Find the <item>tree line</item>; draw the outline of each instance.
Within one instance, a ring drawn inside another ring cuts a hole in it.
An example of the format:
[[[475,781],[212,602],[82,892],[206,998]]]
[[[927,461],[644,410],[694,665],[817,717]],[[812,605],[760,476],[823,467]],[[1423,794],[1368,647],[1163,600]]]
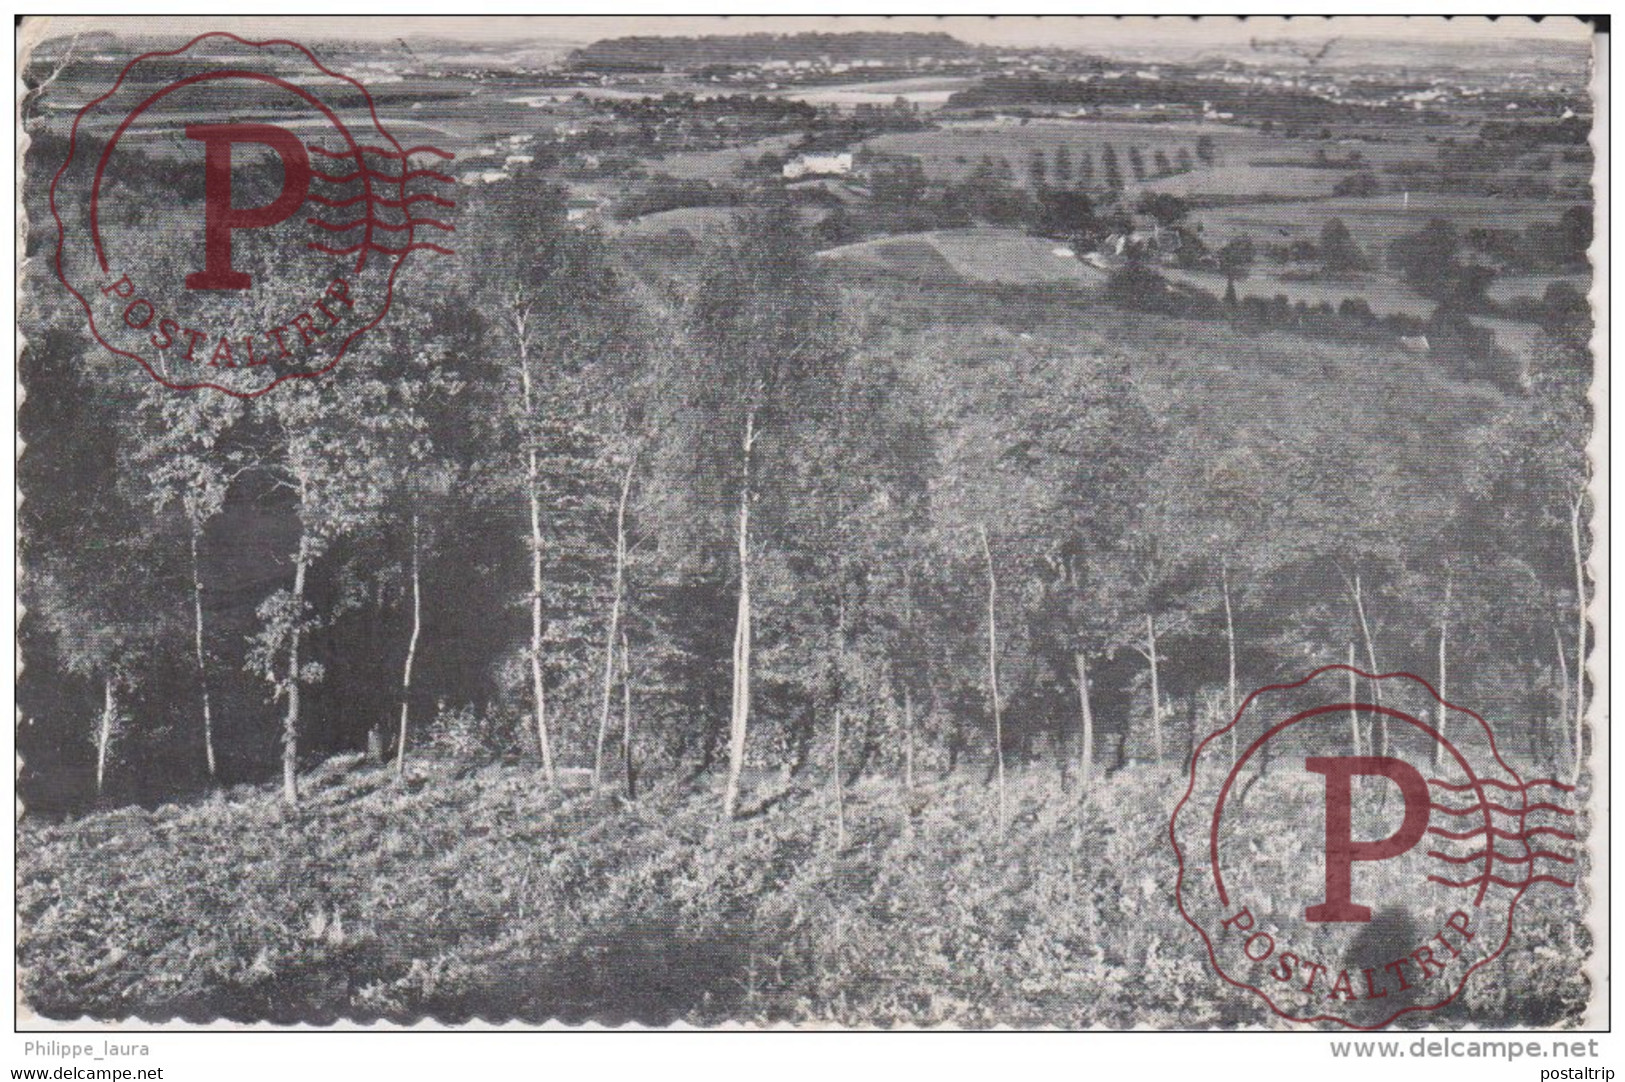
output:
[[[1584,375],[1560,339],[1525,393],[1499,395],[1445,453],[1456,484],[1440,485],[1392,453],[1397,437],[1359,419],[1246,440],[1210,454],[1196,404],[1175,400],[1143,359],[1019,343],[996,355],[924,350],[871,295],[845,290],[820,262],[792,206],[742,207],[737,232],[679,269],[626,266],[609,238],[566,221],[564,190],[524,173],[462,209],[456,260],[417,266],[387,320],[327,379],[291,381],[256,399],[171,391],[99,354],[67,310],[35,297],[44,328],[23,351],[21,518],[24,788],[42,807],[83,808],[98,799],[167,799],[213,786],[278,778],[286,802],[300,801],[300,771],[320,754],[369,746],[404,775],[413,757],[439,747],[536,762],[544,785],[571,769],[635,799],[641,778],[717,778],[724,813],[742,814],[763,771],[829,787],[836,806],[859,777],[984,768],[1001,795],[1007,770],[1042,762],[1082,793],[1107,769],[1180,759],[1254,687],[1352,656],[1374,672],[1410,668],[1515,721],[1509,743],[1522,756],[1577,770],[1586,697]]]

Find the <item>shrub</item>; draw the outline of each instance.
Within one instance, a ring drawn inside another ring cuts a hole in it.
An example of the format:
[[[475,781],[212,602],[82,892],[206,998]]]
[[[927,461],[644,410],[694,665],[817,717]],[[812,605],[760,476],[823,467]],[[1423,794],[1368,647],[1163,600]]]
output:
[[[429,746],[437,753],[454,759],[472,761],[487,761],[518,752],[520,748],[516,721],[511,717],[498,711],[479,711],[468,704],[448,710],[443,707],[429,727]]]

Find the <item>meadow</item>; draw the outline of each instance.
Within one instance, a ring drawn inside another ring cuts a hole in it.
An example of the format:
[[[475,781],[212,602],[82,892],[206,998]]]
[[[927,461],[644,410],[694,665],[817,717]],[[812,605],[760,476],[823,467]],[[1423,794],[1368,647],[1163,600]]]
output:
[[[1329,219],[1341,219],[1370,258],[1383,258],[1394,239],[1419,230],[1432,218],[1449,219],[1461,234],[1472,228],[1522,229],[1533,223],[1551,223],[1567,208],[1567,204],[1545,200],[1476,196],[1452,193],[1397,191],[1370,197],[1339,197],[1292,203],[1271,203],[1200,210],[1204,238],[1210,246],[1219,246],[1234,238],[1249,237],[1256,243],[1285,243],[1297,239],[1314,240]]]
[[[1077,259],[1072,250],[1061,243],[1028,236],[1016,230],[983,227],[940,231],[885,238],[825,250],[819,254],[841,272],[884,272],[910,281],[931,281],[951,284],[1037,286],[1069,285],[1097,291],[1105,286],[1106,274]]]

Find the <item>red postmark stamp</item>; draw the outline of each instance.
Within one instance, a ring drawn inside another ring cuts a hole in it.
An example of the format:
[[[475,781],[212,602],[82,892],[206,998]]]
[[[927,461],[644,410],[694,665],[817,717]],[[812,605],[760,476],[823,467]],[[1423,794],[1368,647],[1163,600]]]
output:
[[[77,111],[66,156],[51,185],[51,207],[58,229],[55,271],[85,311],[92,336],[113,353],[140,363],[155,380],[177,390],[211,389],[244,397],[262,394],[284,381],[327,373],[388,315],[400,272],[413,252],[450,253],[453,178],[435,168],[454,156],[434,145],[405,145],[391,134],[365,84],[326,67],[307,47],[286,40],[250,41],[226,32],[203,33],[178,49],[142,54],[125,64],[110,88]]]
[[[1483,717],[1441,699],[1426,682],[1405,673],[1374,675],[1330,665],[1293,684],[1272,685],[1252,694],[1229,725],[1206,737],[1192,757],[1189,783],[1170,820],[1170,837],[1180,864],[1175,896],[1183,918],[1199,933],[1219,977],[1262,998],[1275,1014],[1292,1021],[1377,1029],[1405,1015],[1438,1010],[1457,1000],[1471,976],[1500,958],[1511,938],[1518,903],[1533,887],[1572,888],[1576,879],[1574,811],[1564,804],[1573,787],[1552,778],[1524,779],[1499,749]]]

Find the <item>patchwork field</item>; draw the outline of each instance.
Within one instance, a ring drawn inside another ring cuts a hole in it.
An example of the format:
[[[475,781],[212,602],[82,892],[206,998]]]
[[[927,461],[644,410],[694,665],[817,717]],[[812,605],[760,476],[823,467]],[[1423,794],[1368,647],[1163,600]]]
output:
[[[1204,228],[1204,238],[1210,246],[1218,246],[1236,237],[1247,237],[1257,242],[1277,243],[1298,239],[1315,240],[1326,222],[1335,217],[1342,220],[1368,255],[1382,256],[1391,242],[1402,235],[1418,231],[1433,217],[1448,219],[1460,233],[1472,228],[1521,229],[1532,223],[1555,221],[1569,205],[1561,202],[1416,191],[1389,193],[1372,197],[1343,197],[1291,204],[1262,204],[1201,210],[1196,216]]]
[[[1347,174],[1344,170],[1238,163],[1199,168],[1190,173],[1152,179],[1140,184],[1129,184],[1130,191],[1159,192],[1190,200],[1213,199],[1300,199],[1329,197]]]
[[[1077,259],[1070,248],[1055,242],[1028,236],[1012,229],[972,228],[896,236],[822,251],[819,256],[837,266],[858,271],[884,271],[908,280],[942,283],[963,282],[976,285],[1073,285],[1088,288],[1103,288],[1107,275]]]

